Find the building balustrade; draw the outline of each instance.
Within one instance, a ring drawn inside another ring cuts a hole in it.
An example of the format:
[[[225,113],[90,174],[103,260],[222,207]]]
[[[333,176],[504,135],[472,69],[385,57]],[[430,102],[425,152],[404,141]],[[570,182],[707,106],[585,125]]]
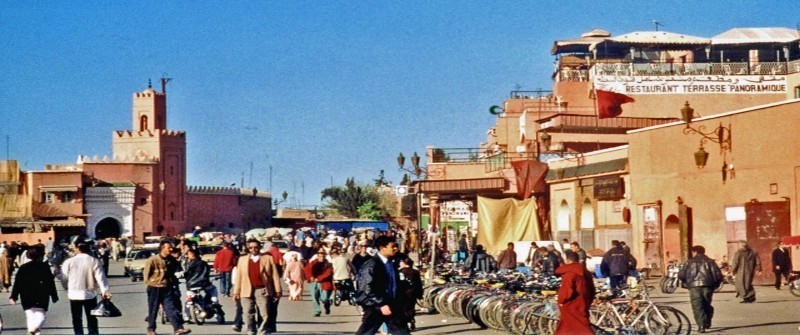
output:
[[[742,62],[700,63],[630,63],[594,63],[592,69],[595,75],[620,76],[649,76],[702,75],[730,76],[735,75],[783,75],[800,72],[800,59],[787,62],[760,62],[756,63]],[[559,81],[583,81],[585,80],[573,80],[575,75],[571,73],[577,70],[568,70],[565,80],[561,80],[566,76],[563,74],[559,76]]]
[[[536,152],[510,152],[500,147],[494,148],[488,147],[486,148],[433,148],[431,160],[428,165],[429,169],[436,167],[435,164],[483,165],[485,172],[491,172],[509,168],[511,162],[521,160],[536,160]]]

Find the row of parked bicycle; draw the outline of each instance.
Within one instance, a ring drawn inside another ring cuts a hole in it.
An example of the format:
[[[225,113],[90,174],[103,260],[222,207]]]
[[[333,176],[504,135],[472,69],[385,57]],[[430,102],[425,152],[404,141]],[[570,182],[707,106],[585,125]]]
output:
[[[483,276],[473,280],[458,278],[449,282],[440,280],[426,287],[420,305],[430,311],[435,311],[445,316],[463,318],[481,327],[520,335],[553,334],[560,318],[556,296],[560,281],[558,277],[544,278],[534,278],[517,273]],[[613,292],[604,289],[599,292],[590,310],[590,319],[596,334],[689,334],[691,330],[690,320],[685,314],[674,308],[655,304],[650,298],[647,287],[642,284]]]

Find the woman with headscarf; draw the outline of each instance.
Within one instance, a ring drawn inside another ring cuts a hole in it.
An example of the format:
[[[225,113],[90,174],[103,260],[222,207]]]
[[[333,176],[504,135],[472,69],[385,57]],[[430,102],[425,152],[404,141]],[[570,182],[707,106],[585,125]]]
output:
[[[300,301],[302,297],[303,287],[303,283],[305,279],[303,263],[301,261],[302,257],[299,252],[291,251],[286,253],[285,257],[286,261],[285,269],[283,275],[283,279],[287,284],[290,293],[289,300],[296,301]]]

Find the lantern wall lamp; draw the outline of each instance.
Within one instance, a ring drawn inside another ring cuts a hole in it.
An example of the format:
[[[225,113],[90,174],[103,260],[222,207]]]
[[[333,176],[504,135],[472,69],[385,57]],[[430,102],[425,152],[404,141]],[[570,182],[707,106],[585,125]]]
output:
[[[701,136],[699,143],[699,149],[694,155],[696,165],[699,169],[705,167],[709,155],[704,149],[705,143],[710,142],[719,144],[720,148],[720,154],[723,155],[727,152],[732,151],[732,137],[730,124],[726,127],[721,124],[708,132],[705,125],[701,125],[697,127],[692,127],[691,123],[694,116],[694,109],[690,106],[687,100],[684,107],[681,110],[682,118],[686,125],[682,132],[686,135],[696,134]]]
[[[412,168],[406,168],[404,164],[405,164],[405,156],[401,153],[398,155],[397,160],[399,170],[404,171],[411,173],[418,178],[426,174],[425,170],[420,165],[420,158],[415,151],[411,158]]]

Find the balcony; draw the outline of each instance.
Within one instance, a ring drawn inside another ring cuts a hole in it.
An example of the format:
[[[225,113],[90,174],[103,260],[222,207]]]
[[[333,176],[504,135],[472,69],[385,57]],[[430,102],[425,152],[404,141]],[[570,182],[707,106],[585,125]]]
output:
[[[508,152],[502,149],[482,148],[433,148],[429,147],[427,159],[427,179],[439,180],[454,179],[468,179],[477,178],[494,177],[491,173],[505,169],[511,168],[511,162],[521,160],[536,160],[536,152]]]
[[[720,76],[743,75],[785,75],[800,72],[800,59],[787,62],[761,62],[757,63],[739,62],[705,63],[636,63],[628,62],[606,63],[595,63],[592,68],[593,75],[620,76],[640,76],[711,75]]]
[[[624,134],[629,130],[669,123],[680,120],[677,118],[650,118],[628,117],[619,117],[599,119],[594,115],[559,114],[551,117],[539,120],[540,126],[540,130],[546,130],[550,132],[584,133],[601,134]],[[594,107],[570,107],[570,110],[589,110],[593,111]]]

